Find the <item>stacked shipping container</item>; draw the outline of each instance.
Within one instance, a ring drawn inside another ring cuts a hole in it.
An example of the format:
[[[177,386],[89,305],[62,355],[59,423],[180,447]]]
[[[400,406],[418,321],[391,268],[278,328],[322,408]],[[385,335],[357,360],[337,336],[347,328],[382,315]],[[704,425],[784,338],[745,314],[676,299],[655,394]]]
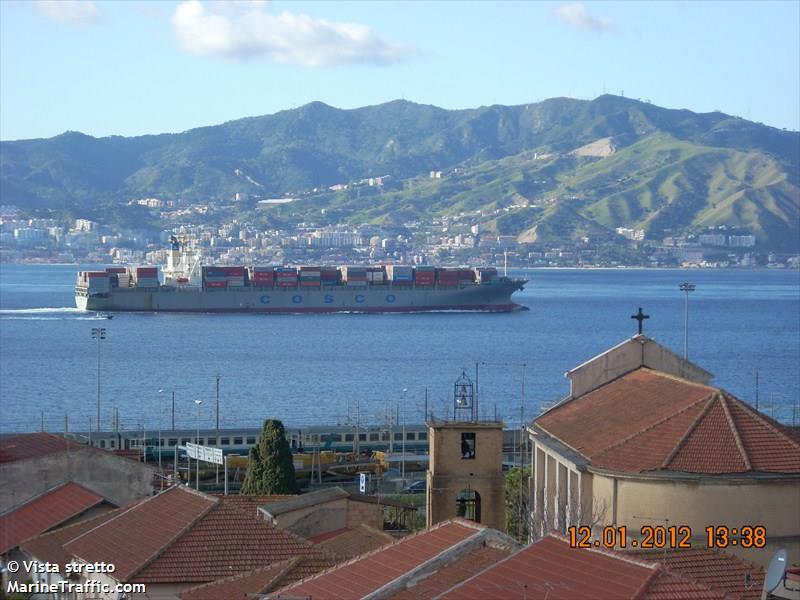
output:
[[[300,267],[299,280],[300,287],[319,287],[321,284],[321,267],[308,266]]]
[[[276,267],[275,272],[275,282],[278,287],[292,287],[297,285],[298,276],[296,268],[288,267]]]
[[[435,267],[423,266],[417,266],[414,271],[414,281],[417,286],[431,286],[435,285],[436,273]]]
[[[362,266],[348,266],[344,267],[341,267],[341,277],[347,286],[362,287],[367,285],[367,268]]]

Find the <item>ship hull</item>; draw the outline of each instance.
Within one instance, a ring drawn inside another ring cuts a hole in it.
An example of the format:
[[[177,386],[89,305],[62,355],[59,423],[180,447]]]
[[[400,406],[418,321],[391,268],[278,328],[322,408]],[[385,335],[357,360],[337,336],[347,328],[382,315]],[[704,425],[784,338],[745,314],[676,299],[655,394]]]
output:
[[[113,288],[108,293],[88,295],[84,290],[76,289],[76,304],[78,308],[90,311],[190,312],[207,313],[376,313],[458,311],[509,312],[526,308],[511,301],[511,295],[524,286],[524,281],[503,279],[486,284],[470,284],[454,287],[424,287],[381,285],[358,288],[343,286],[333,286],[308,289],[303,287],[277,288],[202,289],[161,286],[154,288]]]

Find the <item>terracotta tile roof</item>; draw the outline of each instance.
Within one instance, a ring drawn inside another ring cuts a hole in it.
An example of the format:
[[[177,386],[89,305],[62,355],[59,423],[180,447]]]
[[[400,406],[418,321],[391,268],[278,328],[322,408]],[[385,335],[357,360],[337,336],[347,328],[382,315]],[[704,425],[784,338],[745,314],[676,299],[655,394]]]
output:
[[[103,502],[103,497],[73,482],[67,482],[33,499],[12,511],[0,516],[0,554],[4,554],[18,545],[24,540],[47,531]]]
[[[230,495],[226,496],[219,494],[212,494],[221,501],[232,505],[249,514],[258,514],[258,507],[275,502],[279,502],[290,499],[295,497],[295,495]]]
[[[606,552],[570,548],[566,540],[551,535],[541,539],[483,571],[474,577],[457,585],[438,597],[450,600],[484,600],[488,598],[501,598],[505,600],[545,598],[552,600],[606,599],[637,598],[659,574],[656,566],[632,560]]]
[[[364,524],[354,528],[345,528],[317,536],[310,540],[320,548],[339,558],[348,559],[376,549],[396,541],[395,537]]]
[[[91,447],[62,437],[42,432],[24,434],[0,439],[0,464],[45,456],[52,453],[86,449]]]
[[[335,560],[331,558],[309,557],[297,557],[279,562],[231,577],[221,579],[186,590],[180,594],[181,600],[250,600],[257,594],[265,594],[280,586],[289,585],[301,579],[307,578],[335,565]]]
[[[660,570],[657,575],[649,584],[640,597],[643,600],[720,600],[726,598],[723,592],[711,589],[701,583],[687,579],[677,574],[666,572]]]
[[[387,506],[412,510],[417,510],[416,506],[412,504],[385,497],[368,495],[357,493],[350,493],[349,500],[359,502],[373,504],[378,504],[383,506]]]
[[[709,474],[760,472],[783,473],[800,473],[800,445],[786,428],[724,391],[645,368],[639,368],[595,390],[558,406],[536,419],[535,426],[580,453],[598,467],[624,472],[669,471]]]
[[[400,592],[390,596],[391,600],[428,600],[473,576],[488,567],[506,558],[512,552],[511,548],[503,548],[487,546],[481,546],[443,567],[431,575]]]
[[[158,556],[136,574],[134,580],[138,582],[205,582],[243,572],[301,555],[321,556],[321,552],[308,541],[282,529],[275,527],[253,513],[240,510],[235,504],[223,501],[217,503],[191,526],[183,535],[160,552]]]
[[[761,596],[765,573],[762,567],[751,564],[736,556],[724,552],[705,549],[684,549],[664,552],[663,550],[643,551],[630,551],[628,555],[641,560],[660,563],[671,571],[692,579],[714,590],[726,593],[730,599],[738,598],[750,600],[758,600]],[[746,577],[749,573],[750,583],[746,584]]]
[[[317,599],[340,600],[359,599],[404,575],[457,544],[481,533],[486,527],[458,519],[454,519],[440,524],[428,530],[402,539],[394,543],[363,555],[309,579],[301,581],[296,585],[285,587],[269,597],[273,598],[306,597]]]
[[[278,502],[272,502],[263,507],[263,511],[273,517],[314,506],[331,502],[345,498],[349,496],[348,492],[339,487],[332,487],[294,496],[290,496],[286,499]]]
[[[176,486],[160,494],[141,501],[94,529],[67,543],[64,550],[88,562],[110,562],[116,566],[115,577],[118,581],[127,581],[147,565],[200,518],[218,503],[216,499],[193,491],[183,486]]]
[[[24,552],[40,561],[58,564],[63,572],[65,566],[73,557],[65,551],[63,546],[70,541],[108,521],[117,515],[125,509],[118,508],[85,520],[63,527],[28,540],[22,543],[21,548]]]

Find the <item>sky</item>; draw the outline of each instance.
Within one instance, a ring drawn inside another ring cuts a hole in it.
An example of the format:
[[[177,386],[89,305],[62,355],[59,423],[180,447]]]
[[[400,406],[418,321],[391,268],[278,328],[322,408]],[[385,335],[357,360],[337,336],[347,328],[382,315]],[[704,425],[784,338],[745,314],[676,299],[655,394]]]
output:
[[[379,2],[152,1],[0,0],[0,140],[49,137],[71,130],[95,136],[129,136],[181,131],[245,117],[275,113],[317,100],[345,110],[400,99],[452,109],[495,104],[524,104],[562,96],[589,100],[607,92],[647,100],[659,106],[705,112],[720,111],[779,128],[800,130],[800,1],[497,2],[383,0]]]

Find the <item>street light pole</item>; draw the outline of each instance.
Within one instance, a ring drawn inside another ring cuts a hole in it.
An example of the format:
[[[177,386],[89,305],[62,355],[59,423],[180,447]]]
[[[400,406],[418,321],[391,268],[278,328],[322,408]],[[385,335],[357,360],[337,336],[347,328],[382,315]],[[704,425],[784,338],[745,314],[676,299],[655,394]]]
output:
[[[158,389],[158,403],[159,407],[158,420],[158,436],[156,445],[158,452],[158,470],[160,477],[162,491],[163,489],[162,455],[162,448],[161,444],[162,434],[162,417],[163,413],[161,400],[162,400],[163,389]]]
[[[406,439],[405,422],[405,404],[406,398],[407,388],[403,388],[402,393],[402,429],[401,427],[402,435],[402,451],[401,474],[401,478],[403,481],[403,485],[405,485],[405,464],[406,458],[405,443]]]
[[[101,351],[100,341],[106,339],[106,328],[91,328],[91,338],[97,341],[97,420],[96,424],[98,433],[100,430],[100,361]]]
[[[679,289],[685,293],[685,313],[684,336],[684,359],[688,361],[688,335],[689,313],[689,293],[695,290],[696,286],[694,284],[687,282],[680,283]]]
[[[215,377],[216,379],[216,413],[215,446],[219,446],[219,422],[220,414],[219,391],[219,386],[221,377],[218,373]],[[217,463],[215,471],[215,483],[218,484],[219,482],[219,466]]]
[[[203,400],[195,400],[197,407],[196,433],[195,443],[199,445],[199,432],[200,412],[200,408],[202,404]],[[198,457],[196,460],[197,465],[196,470],[196,488],[199,492],[199,463],[200,461]]]

